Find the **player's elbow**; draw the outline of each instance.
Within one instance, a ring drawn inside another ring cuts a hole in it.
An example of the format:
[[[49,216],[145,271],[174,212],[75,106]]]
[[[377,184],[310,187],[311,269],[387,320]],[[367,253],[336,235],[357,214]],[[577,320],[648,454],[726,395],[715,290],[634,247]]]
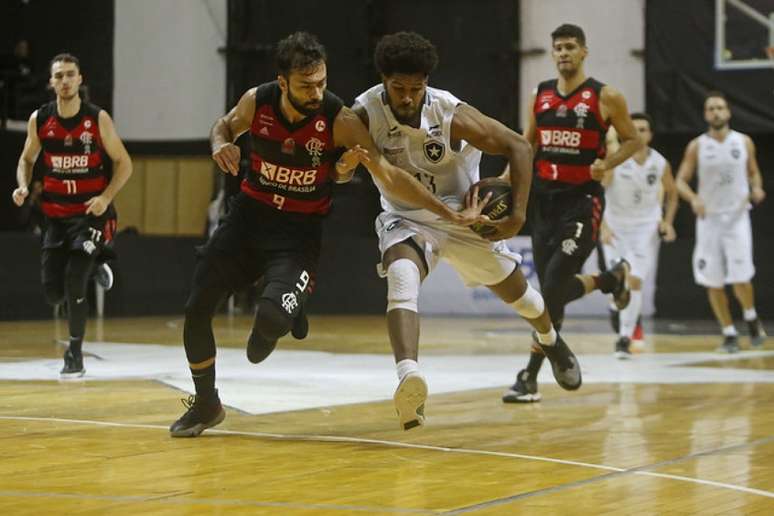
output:
[[[513,154],[514,154],[527,159],[532,160],[533,154],[533,150],[532,146],[527,139],[520,135],[514,133],[514,138],[512,138],[510,147]]]

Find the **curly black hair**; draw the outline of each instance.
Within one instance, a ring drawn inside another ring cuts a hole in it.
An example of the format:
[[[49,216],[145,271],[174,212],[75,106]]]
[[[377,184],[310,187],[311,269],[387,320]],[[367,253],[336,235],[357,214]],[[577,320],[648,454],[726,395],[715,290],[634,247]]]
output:
[[[390,76],[396,73],[405,74],[415,74],[420,73],[427,76],[435,69],[438,63],[438,56],[436,48],[429,40],[414,32],[400,32],[383,36],[377,44],[374,55],[374,59],[378,72],[384,76]]]
[[[307,32],[300,31],[291,34],[278,42],[275,54],[276,65],[280,74],[286,77],[294,70],[304,70],[316,64],[327,60],[327,55],[324,46],[318,41],[317,37]]]

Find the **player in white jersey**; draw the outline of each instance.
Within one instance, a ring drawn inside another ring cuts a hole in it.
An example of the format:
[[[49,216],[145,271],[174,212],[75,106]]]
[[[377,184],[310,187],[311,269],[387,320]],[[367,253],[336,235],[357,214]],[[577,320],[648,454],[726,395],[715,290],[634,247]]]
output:
[[[482,152],[508,157],[512,172],[513,212],[503,220],[492,223],[501,241],[489,242],[468,228],[456,228],[428,212],[399,202],[379,183],[384,211],[375,221],[382,259],[380,267],[388,282],[387,322],[399,380],[394,399],[401,426],[405,430],[423,424],[427,385],[418,368],[419,317],[417,303],[421,281],[430,273],[439,259],[447,260],[469,286],[485,285],[535,327],[535,338],[551,361],[555,378],[564,389],[573,390],[581,386],[580,368],[575,357],[554,329],[540,293],[529,285],[519,268],[521,257],[509,250],[503,240],[516,235],[524,223],[531,181],[531,150],[528,142],[499,122],[482,114],[450,93],[427,86],[428,77],[437,64],[437,53],[432,43],[416,33],[401,32],[382,37],[375,50],[375,62],[383,82],[357,97],[353,109],[366,124],[377,146],[389,161],[415,175],[428,189],[449,206],[461,207],[471,186],[479,180],[478,165]]]
[[[724,94],[711,91],[705,98],[704,117],[709,126],[708,131],[690,142],[678,171],[676,184],[681,197],[690,203],[696,217],[696,241],[693,258],[694,281],[707,288],[710,305],[722,329],[724,340],[718,351],[732,353],[739,351],[737,332],[733,322],[725,289],[725,284],[731,284],[735,295],[743,310],[743,315],[748,326],[752,347],[763,346],[766,335],[755,308],[752,281],[755,272],[752,253],[752,233],[749,213],[750,203],[759,204],[765,197],[760,170],[757,162],[754,144],[750,136],[729,129],[731,113]],[[689,183],[698,169],[698,191],[694,192]]]
[[[646,145],[630,158],[610,172],[604,180],[606,207],[600,233],[600,239],[603,244],[605,260],[610,267],[623,257],[631,264],[630,278],[631,298],[628,306],[619,312],[619,337],[615,346],[615,354],[619,359],[629,358],[632,338],[642,307],[642,283],[652,271],[659,249],[659,235],[668,243],[676,238],[673,222],[678,207],[678,199],[670,164],[659,152],[649,146],[653,138],[651,118],[642,113],[633,113],[631,117],[638,134]],[[612,150],[609,143],[608,152]]]

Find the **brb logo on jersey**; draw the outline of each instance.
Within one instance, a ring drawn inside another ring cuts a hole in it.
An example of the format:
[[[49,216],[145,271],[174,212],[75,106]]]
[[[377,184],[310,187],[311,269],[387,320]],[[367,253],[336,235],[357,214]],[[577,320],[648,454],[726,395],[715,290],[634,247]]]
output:
[[[306,186],[314,184],[317,177],[317,169],[303,170],[293,169],[276,165],[263,161],[261,164],[261,176],[270,182],[288,186]]]
[[[577,131],[552,129],[540,129],[540,140],[542,146],[551,146],[560,147],[579,148],[581,141],[581,133]]]
[[[70,155],[68,156],[52,156],[51,159],[52,168],[56,170],[67,170],[88,168],[88,155]]]
[[[425,156],[430,162],[435,163],[439,163],[443,158],[445,154],[445,145],[437,140],[429,140],[424,143],[424,152]]]

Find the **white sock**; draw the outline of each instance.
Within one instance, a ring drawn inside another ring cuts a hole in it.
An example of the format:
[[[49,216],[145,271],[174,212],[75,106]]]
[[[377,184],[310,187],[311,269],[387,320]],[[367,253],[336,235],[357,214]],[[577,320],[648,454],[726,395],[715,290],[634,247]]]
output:
[[[555,345],[557,338],[557,333],[552,325],[549,332],[545,334],[541,334],[540,332],[536,332],[538,340],[540,344],[547,345]]]
[[[403,359],[396,364],[397,375],[400,382],[408,373],[414,372],[418,372],[419,370],[417,361],[410,359]]]
[[[743,314],[744,320],[749,322],[753,321],[758,318],[757,317],[757,313],[755,307],[748,309],[743,310]]]
[[[737,336],[737,331],[734,325],[732,324],[730,325],[722,328],[722,334],[725,336]]]
[[[631,290],[630,302],[626,308],[620,311],[620,328],[619,335],[623,337],[631,338],[635,329],[637,320],[640,314],[642,302],[642,290]]]

